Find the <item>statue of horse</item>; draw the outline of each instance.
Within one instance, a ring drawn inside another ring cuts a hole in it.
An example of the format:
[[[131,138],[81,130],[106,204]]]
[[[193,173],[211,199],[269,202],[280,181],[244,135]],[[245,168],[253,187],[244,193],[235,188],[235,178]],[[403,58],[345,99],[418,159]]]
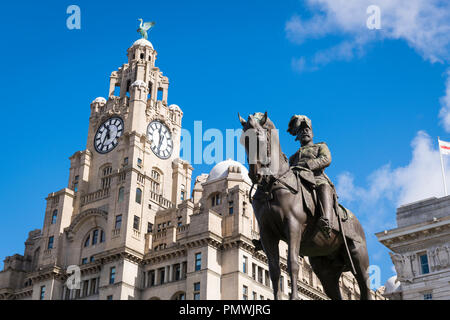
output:
[[[317,205],[316,201],[312,201],[312,208],[308,208],[305,196],[313,196],[314,192],[311,187],[305,186],[307,182],[296,177],[280,147],[278,132],[266,113],[251,114],[246,121],[239,115],[243,130],[241,141],[245,148],[249,165],[249,176],[253,184],[252,188],[257,185],[256,191],[251,202],[260,230],[260,238],[263,249],[268,259],[269,272],[273,287],[274,299],[279,299],[279,280],[280,276],[279,253],[279,240],[285,241],[288,245],[288,270],[291,280],[292,289],[290,299],[298,299],[298,279],[299,263],[298,256],[308,256],[312,269],[319,279],[327,296],[334,300],[342,300],[339,284],[339,278],[343,272],[352,271],[359,285],[361,301],[371,299],[368,274],[369,260],[364,231],[361,225],[354,215],[346,221],[339,221],[340,231],[334,230],[329,238],[325,237],[315,226],[319,215],[314,213]],[[343,235],[342,224],[347,232],[354,235],[351,239]],[[251,136],[250,131],[255,136],[253,142]],[[338,221],[342,217],[334,216]]]

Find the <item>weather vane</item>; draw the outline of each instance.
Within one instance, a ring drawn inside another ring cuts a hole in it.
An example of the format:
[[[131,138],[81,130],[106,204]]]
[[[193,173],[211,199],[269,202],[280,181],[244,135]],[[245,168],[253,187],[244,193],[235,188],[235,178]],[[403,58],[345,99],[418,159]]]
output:
[[[148,38],[147,31],[156,24],[154,23],[156,22],[143,22],[143,18],[142,20],[141,18],[137,20],[140,21],[140,25],[136,32],[139,32],[142,36],[143,38],[147,40]]]

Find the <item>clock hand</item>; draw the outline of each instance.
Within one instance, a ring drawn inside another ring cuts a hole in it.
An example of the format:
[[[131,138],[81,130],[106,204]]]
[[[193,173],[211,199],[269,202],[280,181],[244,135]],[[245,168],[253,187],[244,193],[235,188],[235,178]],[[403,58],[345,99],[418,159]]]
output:
[[[102,142],[105,143],[105,141],[109,140],[110,138],[110,132],[109,127],[105,127],[107,131],[105,137],[104,141]]]
[[[161,133],[162,125],[159,130],[159,137],[158,152],[159,150],[161,145],[164,138],[163,134],[162,136]]]

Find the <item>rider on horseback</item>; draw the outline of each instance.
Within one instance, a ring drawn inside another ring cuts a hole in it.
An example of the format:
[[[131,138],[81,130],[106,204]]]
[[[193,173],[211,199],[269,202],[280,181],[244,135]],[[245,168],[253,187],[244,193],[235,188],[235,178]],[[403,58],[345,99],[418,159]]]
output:
[[[303,115],[294,115],[291,119],[288,126],[288,131],[291,135],[296,136],[296,141],[300,140],[301,146],[298,151],[289,158],[289,165],[295,170],[296,167],[301,170],[305,168],[313,172],[315,180],[315,188],[321,214],[318,224],[319,228],[326,237],[330,238],[332,226],[330,222],[334,211],[334,198],[335,190],[333,184],[323,170],[331,164],[331,154],[327,146],[324,142],[313,144],[313,134],[311,120],[307,117]]]

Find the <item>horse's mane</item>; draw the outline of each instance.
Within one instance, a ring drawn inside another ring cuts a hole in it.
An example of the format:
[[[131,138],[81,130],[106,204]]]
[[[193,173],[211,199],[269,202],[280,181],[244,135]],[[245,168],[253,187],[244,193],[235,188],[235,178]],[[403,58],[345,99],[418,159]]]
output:
[[[270,119],[268,116],[265,123],[262,127],[268,130],[277,129],[274,124]],[[280,150],[280,154],[284,159],[287,163],[288,161],[288,159],[286,155],[281,150],[281,146],[279,138],[279,135],[278,138],[279,146]],[[263,115],[265,114],[259,113],[257,113],[254,115],[259,114]],[[258,119],[259,122],[262,119]]]

